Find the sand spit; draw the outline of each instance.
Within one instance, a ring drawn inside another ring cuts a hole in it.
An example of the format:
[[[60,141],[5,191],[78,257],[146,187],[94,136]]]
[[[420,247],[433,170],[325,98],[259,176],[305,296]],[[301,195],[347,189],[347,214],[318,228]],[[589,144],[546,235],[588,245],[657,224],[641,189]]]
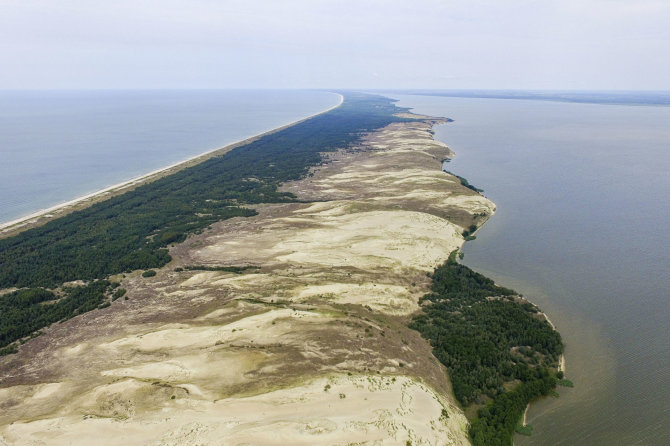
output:
[[[174,261],[149,279],[133,272],[121,280],[129,298],[49,328],[46,333],[24,344],[18,354],[0,358],[0,444],[21,445],[91,444],[156,445],[259,445],[286,444],[467,445],[467,421],[454,401],[445,371],[422,338],[406,326],[431,281],[425,275],[463,244],[462,229],[483,222],[495,211],[492,203],[440,170],[441,160],[452,155],[448,148],[432,139],[431,127],[438,121],[423,117],[415,122],[393,124],[366,137],[360,146],[333,153],[305,179],[284,185],[304,202],[258,206],[256,217],[226,220],[170,249]],[[174,271],[188,265],[250,265],[258,267],[241,274],[219,271]]]

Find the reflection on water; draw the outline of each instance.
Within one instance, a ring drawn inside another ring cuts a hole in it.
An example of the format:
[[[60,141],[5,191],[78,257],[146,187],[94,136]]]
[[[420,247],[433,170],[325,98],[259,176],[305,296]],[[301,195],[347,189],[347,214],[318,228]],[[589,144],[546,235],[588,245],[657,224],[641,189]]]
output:
[[[448,168],[484,190],[497,206],[497,213],[477,234],[477,240],[465,244],[465,264],[524,294],[547,312],[566,341],[567,376],[576,383],[574,389],[560,388],[560,399],[549,398],[532,405],[528,420],[534,429],[532,437],[516,437],[516,445],[555,445],[670,444],[670,307],[670,232],[667,227],[670,221],[670,107],[583,104],[514,100],[422,97],[391,95],[400,99],[400,106],[415,107],[415,112],[452,118],[454,122],[436,127],[436,138],[448,144],[456,153]]]

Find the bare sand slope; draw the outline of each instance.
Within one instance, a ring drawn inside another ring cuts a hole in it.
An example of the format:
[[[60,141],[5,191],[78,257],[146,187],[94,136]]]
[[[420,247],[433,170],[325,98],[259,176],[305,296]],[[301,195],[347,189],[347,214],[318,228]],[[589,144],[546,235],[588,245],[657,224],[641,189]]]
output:
[[[142,278],[138,272],[121,278],[130,298],[49,328],[45,334],[24,344],[18,354],[0,359],[0,444],[31,445],[145,444],[152,445],[311,445],[315,444],[434,445],[467,444],[466,419],[454,402],[447,376],[423,339],[406,325],[430,283],[426,274],[463,243],[462,228],[485,221],[494,210],[491,202],[461,185],[457,179],[440,171],[441,160],[451,155],[447,147],[433,140],[430,130],[435,121],[423,117],[421,121],[393,124],[366,137],[361,146],[334,153],[306,179],[283,186],[304,202],[259,206],[257,217],[227,220],[171,249],[174,261],[151,278]],[[240,274],[222,271],[174,270],[188,266],[229,266],[250,265],[257,267]]]

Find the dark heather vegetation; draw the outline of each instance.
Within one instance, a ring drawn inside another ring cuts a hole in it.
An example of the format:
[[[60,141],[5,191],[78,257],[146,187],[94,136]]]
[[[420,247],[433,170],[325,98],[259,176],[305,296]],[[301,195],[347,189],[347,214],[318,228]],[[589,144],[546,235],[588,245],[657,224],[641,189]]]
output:
[[[0,326],[2,330],[0,347],[5,346],[49,324],[95,308],[103,304],[105,299],[100,280],[115,274],[164,266],[171,260],[167,247],[171,244],[181,242],[190,234],[200,232],[215,222],[234,217],[254,216],[253,204],[296,201],[295,195],[278,191],[279,184],[306,176],[310,167],[322,163],[321,153],[348,147],[358,141],[362,134],[405,119],[397,118],[392,114],[406,110],[395,107],[390,99],[377,96],[347,93],[344,103],[338,108],[277,132],[265,136],[229,152],[86,208],[0,241],[0,289],[9,287],[26,288],[0,297]],[[77,292],[75,288],[65,292],[67,297],[53,303],[54,297],[43,288],[58,289],[63,283],[81,279],[91,283]],[[91,300],[79,302],[85,294]],[[4,351],[15,351],[14,346]]]
[[[413,319],[411,327],[419,331],[432,345],[434,354],[449,370],[456,398],[465,407],[472,404],[483,405],[470,427],[470,435],[474,445],[511,445],[514,432],[527,404],[533,399],[550,393],[557,383],[556,369],[563,347],[560,335],[543,319],[535,306],[518,298],[517,293],[512,290],[495,285],[493,281],[457,262],[455,250],[447,261],[432,273],[432,292],[421,298],[422,312]]]

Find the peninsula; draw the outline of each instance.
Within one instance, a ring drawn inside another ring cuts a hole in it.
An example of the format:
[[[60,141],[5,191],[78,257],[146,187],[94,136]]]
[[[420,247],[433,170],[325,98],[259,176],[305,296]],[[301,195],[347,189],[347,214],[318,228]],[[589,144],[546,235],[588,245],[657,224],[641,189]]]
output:
[[[6,354],[0,358],[0,444],[89,444],[91,438],[108,445],[275,444],[508,444],[529,400],[550,392],[557,382],[561,339],[534,305],[457,262],[459,247],[496,211],[493,204],[465,181],[440,170],[442,160],[454,154],[432,137],[432,126],[446,120],[412,114],[380,96],[346,93],[341,106],[120,194],[0,241],[0,346]]]

